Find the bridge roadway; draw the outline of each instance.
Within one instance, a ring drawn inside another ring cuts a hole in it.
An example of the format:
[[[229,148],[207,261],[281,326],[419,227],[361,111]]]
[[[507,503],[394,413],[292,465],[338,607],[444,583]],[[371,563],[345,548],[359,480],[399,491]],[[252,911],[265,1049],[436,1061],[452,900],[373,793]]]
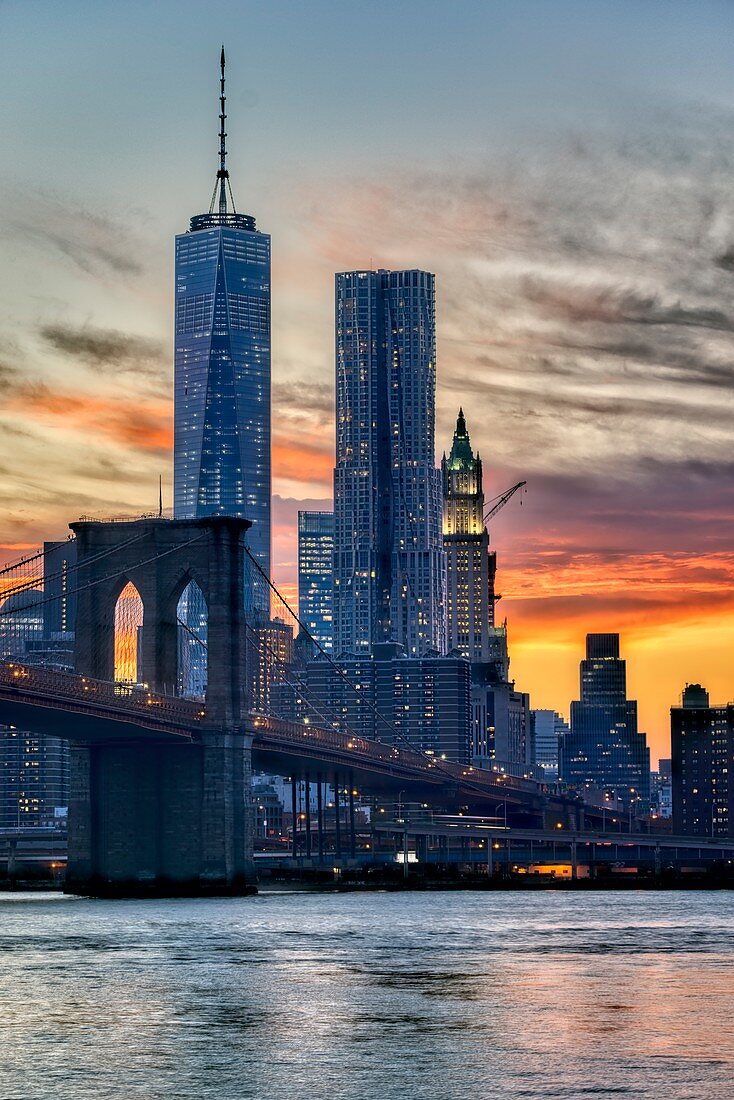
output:
[[[432,820],[376,823],[373,830],[375,834],[414,838],[439,838],[456,841],[488,841],[507,850],[508,845],[533,849],[533,845],[553,846],[560,850],[575,848],[579,862],[583,862],[582,849],[592,848],[595,852],[594,859],[603,859],[604,855],[599,848],[629,854],[629,850],[673,853],[677,862],[681,851],[699,859],[734,861],[734,838],[691,837],[651,832],[622,833],[614,831],[515,828],[485,821],[467,821],[456,817],[445,819],[437,816]]]
[[[253,714],[249,716],[247,731],[253,735],[253,768],[313,780],[320,774],[329,779],[336,773],[373,794],[409,792],[415,801],[448,802],[452,805],[500,803],[540,817],[547,810],[570,821],[580,808],[577,800],[546,792],[535,782],[437,759],[420,753],[353,736],[343,731]],[[131,686],[14,661],[0,663],[0,723],[88,744],[125,742],[194,743],[208,727],[206,704]]]

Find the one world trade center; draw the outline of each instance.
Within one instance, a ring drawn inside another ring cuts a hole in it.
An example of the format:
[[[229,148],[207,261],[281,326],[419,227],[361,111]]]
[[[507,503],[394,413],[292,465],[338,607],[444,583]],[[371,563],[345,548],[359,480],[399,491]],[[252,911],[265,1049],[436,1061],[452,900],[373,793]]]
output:
[[[226,163],[224,49],[221,54],[219,164],[209,212],[192,217],[189,231],[176,237],[175,276],[175,343],[174,512],[177,519],[227,514],[246,518],[253,524],[247,535],[248,546],[263,571],[270,577],[271,541],[271,427],[270,236],[257,230],[254,217],[236,211]],[[256,584],[253,591],[264,593],[254,603],[264,605],[266,585]]]

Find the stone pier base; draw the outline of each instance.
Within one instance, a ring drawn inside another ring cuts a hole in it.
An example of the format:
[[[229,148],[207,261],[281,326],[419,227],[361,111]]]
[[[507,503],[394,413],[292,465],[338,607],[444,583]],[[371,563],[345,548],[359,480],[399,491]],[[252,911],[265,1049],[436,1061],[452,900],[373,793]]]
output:
[[[253,851],[253,815],[251,797],[251,737],[238,732],[205,732],[197,744],[109,743],[94,745],[72,744],[66,892],[91,896],[127,897],[202,896],[242,895],[256,892]]]

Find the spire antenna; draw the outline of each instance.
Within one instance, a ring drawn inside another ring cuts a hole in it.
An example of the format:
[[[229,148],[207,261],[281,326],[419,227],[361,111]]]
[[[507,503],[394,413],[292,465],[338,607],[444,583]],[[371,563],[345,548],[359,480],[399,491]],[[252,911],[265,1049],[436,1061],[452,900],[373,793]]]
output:
[[[220,56],[220,108],[219,119],[220,123],[219,132],[219,166],[216,177],[209,213],[213,214],[218,191],[218,216],[226,221],[228,215],[227,192],[229,192],[232,213],[236,215],[236,211],[229,177],[229,173],[226,167],[226,139],[227,135],[225,125],[227,117],[226,110],[225,77],[225,54],[224,45],[222,45]]]
[[[224,45],[222,44],[220,59],[220,128],[219,137],[220,145],[219,150],[220,164],[217,176],[219,183],[219,215],[226,215],[227,211],[226,181],[228,180],[228,172],[226,168],[226,132],[225,128],[226,114],[225,107],[226,103],[225,86],[225,56]]]
[[[227,136],[226,123],[227,119],[226,100],[225,49],[223,44],[220,53],[219,106],[219,161],[208,213],[194,216],[190,222],[190,232],[222,226],[256,232],[255,219],[249,215],[237,213],[229,173],[226,162],[227,154],[226,140]]]

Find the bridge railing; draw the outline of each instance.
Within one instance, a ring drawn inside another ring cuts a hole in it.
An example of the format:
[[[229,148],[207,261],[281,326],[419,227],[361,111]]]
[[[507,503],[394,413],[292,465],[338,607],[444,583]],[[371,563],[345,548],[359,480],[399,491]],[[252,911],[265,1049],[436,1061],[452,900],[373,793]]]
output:
[[[492,790],[500,797],[507,792],[536,793],[539,788],[535,782],[448,761],[441,758],[319,726],[259,715],[252,716],[254,728],[268,739],[291,747],[308,743],[316,747],[360,758],[400,769],[423,772],[430,781],[447,781]],[[119,682],[111,682],[17,661],[0,662],[0,685],[11,687],[19,693],[102,707],[122,713],[135,713],[190,728],[201,725],[206,716],[205,704],[198,702],[154,692],[142,686]]]
[[[21,692],[68,701],[76,701],[98,705],[122,712],[136,712],[187,725],[200,724],[205,715],[204,706],[193,701],[160,694],[141,686],[120,682],[111,682],[49,668],[34,666],[16,661],[0,662],[0,683]]]
[[[471,784],[495,790],[501,796],[504,791],[521,791],[525,793],[533,793],[539,790],[537,783],[452,762],[406,749],[309,724],[305,724],[259,715],[254,716],[255,729],[267,735],[269,740],[281,741],[290,745],[307,742],[327,749],[354,754],[355,758],[363,757],[372,761],[378,760],[385,764],[422,771],[433,780],[452,780],[459,784]]]

